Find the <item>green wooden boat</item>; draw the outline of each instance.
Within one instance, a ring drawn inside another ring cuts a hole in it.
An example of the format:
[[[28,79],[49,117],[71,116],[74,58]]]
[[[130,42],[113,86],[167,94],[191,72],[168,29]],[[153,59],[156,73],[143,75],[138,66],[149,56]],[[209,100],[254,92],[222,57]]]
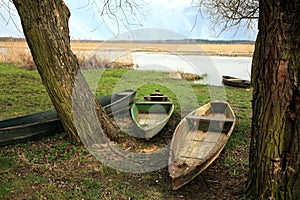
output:
[[[193,111],[184,118],[178,125],[173,135],[170,147],[169,167],[168,168],[170,176],[172,180],[172,189],[176,190],[189,182],[206,169],[219,155],[225,146],[234,129],[236,119],[233,110],[227,102],[221,101],[213,101]]]
[[[64,129],[59,118],[54,110],[49,110],[41,112],[27,115],[21,116],[0,121],[0,147],[11,144],[20,142],[24,142],[33,140],[37,140],[43,137],[56,134],[64,132]],[[129,111],[130,106],[133,102],[136,91],[134,90],[125,90],[125,91],[114,93],[110,95],[99,97],[98,100],[101,105],[109,116],[124,111]]]
[[[142,138],[150,139],[161,131],[167,123],[172,114],[174,110],[174,105],[172,101],[166,96],[157,91],[149,96],[145,96],[143,100],[140,100],[134,103],[131,108],[131,115],[133,120],[137,126],[139,131],[140,131],[137,135]]]

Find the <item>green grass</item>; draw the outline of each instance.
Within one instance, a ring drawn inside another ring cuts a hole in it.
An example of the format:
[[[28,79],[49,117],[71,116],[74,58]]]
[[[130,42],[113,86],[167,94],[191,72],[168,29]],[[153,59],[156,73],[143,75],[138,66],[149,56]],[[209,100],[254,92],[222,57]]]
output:
[[[103,70],[101,69],[99,70],[95,70],[87,71],[83,72],[92,90],[98,96],[106,95],[111,93],[115,91],[121,91],[129,88],[138,90],[137,91],[136,99],[141,98],[146,95],[148,95],[158,89],[164,94],[168,96],[175,104],[175,113],[179,113],[181,110],[183,115],[198,107],[199,103],[208,102],[210,97],[209,91],[206,86],[201,88],[195,87],[189,81],[181,80],[174,80],[170,78],[168,72],[158,71],[143,71],[123,69],[107,69]],[[201,95],[194,95],[197,93],[201,93]]]
[[[53,107],[47,94],[45,88],[42,84],[39,75],[36,70],[26,70],[14,67],[13,64],[0,64],[0,86],[0,119],[2,119],[19,115],[40,111]]]
[[[65,134],[57,135],[37,141],[13,145],[0,148],[0,199],[153,199],[216,199],[220,198],[237,199],[241,196],[236,192],[243,189],[247,174],[251,117],[251,90],[225,87],[226,99],[232,106],[237,118],[237,122],[234,132],[220,157],[200,176],[178,191],[171,191],[167,168],[152,172],[138,174],[126,173],[113,169],[101,163],[96,159],[81,145],[76,145]],[[185,114],[188,110],[210,101],[211,91],[222,97],[220,92],[223,88],[191,84],[184,81],[176,81],[169,78],[168,73],[155,71],[133,71],[125,69],[107,69],[103,71],[84,71],[84,74],[97,96],[108,94],[116,90],[120,91],[129,88],[137,89],[137,99],[158,89],[173,100],[176,106],[175,112],[167,126],[158,136],[149,141],[136,140],[142,149],[156,146],[163,146],[169,141],[181,115]],[[0,119],[7,118],[29,113],[33,113],[52,108],[51,102],[36,70],[28,70],[17,68],[11,64],[0,64]]]

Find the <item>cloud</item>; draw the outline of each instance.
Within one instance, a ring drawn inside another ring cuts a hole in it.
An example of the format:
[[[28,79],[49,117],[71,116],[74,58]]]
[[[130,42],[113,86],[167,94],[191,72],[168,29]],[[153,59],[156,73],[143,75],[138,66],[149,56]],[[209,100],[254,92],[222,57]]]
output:
[[[160,7],[164,7],[164,8],[173,10],[174,9],[181,9],[186,7],[191,6],[192,1],[190,0],[152,0],[152,4],[155,5],[159,6]]]
[[[135,24],[129,24],[125,27],[121,21],[117,22],[105,16],[101,17],[98,11],[95,7],[91,9],[89,5],[85,7],[82,3],[73,3],[74,1],[67,0],[69,3],[69,7],[71,11],[71,33],[77,35],[76,38],[82,38],[85,31],[88,36],[84,38],[92,38],[97,37],[101,39],[105,38],[109,39],[123,33],[130,31],[138,30],[143,28],[148,29],[157,30],[161,29],[168,30],[172,32],[176,32],[185,36],[186,38],[190,36],[194,20],[190,13],[186,13],[186,8],[191,6],[191,1],[173,0],[157,0],[147,1],[148,4],[140,10],[141,15],[133,16],[128,16],[128,20],[135,21],[131,17],[136,18],[141,23],[141,27]],[[81,26],[84,31],[80,30],[80,24],[84,24]],[[160,30],[156,35],[163,34]],[[145,36],[145,40],[150,34]],[[154,37],[154,33],[150,35]],[[165,35],[161,35],[161,37],[165,37]]]
[[[190,16],[186,15],[186,10],[185,12],[186,7],[189,7],[190,5],[189,1],[171,0],[167,0],[161,1],[157,0],[153,0],[151,4],[150,6],[149,4],[150,9],[143,24],[146,29],[146,27],[157,28],[161,28],[180,33],[188,37],[193,24]]]
[[[240,29],[235,36],[234,34],[235,30],[225,33],[218,37],[214,37],[209,21],[198,16],[197,20],[198,9],[191,6],[192,0],[141,0],[142,3],[147,3],[147,6],[143,7],[134,17],[129,11],[127,14],[127,19],[131,22],[137,22],[134,20],[138,20],[143,25],[139,26],[135,23],[126,24],[124,17],[122,21],[116,21],[106,16],[100,16],[98,9],[101,8],[101,1],[96,1],[100,4],[98,8],[90,4],[88,0],[81,1],[65,0],[65,1],[71,12],[71,17],[69,23],[71,38],[74,39],[92,39],[105,40],[113,38],[120,34],[136,30],[145,29],[159,31],[154,34],[149,32],[148,35],[144,33],[138,36],[134,35],[140,39],[143,35],[145,40],[150,36],[155,38],[160,37],[164,38],[168,36],[162,31],[158,30],[168,30],[170,32],[176,33],[187,38],[216,39],[250,39],[254,40],[257,31],[252,32],[248,30]],[[0,36],[8,36],[23,37],[22,33],[20,33],[13,23],[9,23],[6,27],[5,21],[0,19],[0,24],[2,28],[0,30]],[[14,18],[17,23],[17,27],[21,29],[19,17],[16,15]],[[5,12],[0,8],[1,14]],[[139,0],[135,1],[139,4]]]

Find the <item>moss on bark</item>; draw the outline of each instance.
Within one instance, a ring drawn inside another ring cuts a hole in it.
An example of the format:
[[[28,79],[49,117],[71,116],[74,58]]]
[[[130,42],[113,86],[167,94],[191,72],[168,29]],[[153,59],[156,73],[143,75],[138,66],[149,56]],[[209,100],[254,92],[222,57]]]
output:
[[[68,22],[70,15],[68,8],[62,0],[13,0],[20,17],[25,36],[34,60],[43,82],[66,131],[70,136],[78,142],[80,142],[79,134],[77,128],[73,118],[72,107],[72,98],[76,77],[81,77],[81,73],[79,69],[78,62],[76,57],[71,50],[70,46],[70,42]],[[95,99],[90,91],[88,86],[84,79],[81,79],[82,96],[85,101],[77,105],[76,109],[80,110],[84,110],[87,104],[95,105],[99,113],[100,120],[102,121],[103,127],[107,127],[105,132],[114,139],[118,138],[119,131],[107,117],[102,117],[105,116],[103,109],[101,109],[98,103],[95,104]],[[81,130],[90,130],[90,123],[85,123],[86,129]],[[81,116],[83,122],[85,117],[86,116]]]
[[[297,30],[300,25],[300,19],[296,11],[300,9],[300,4],[298,0],[288,1],[281,1],[268,0],[260,2],[259,33],[257,39],[252,68],[253,100],[253,116],[252,123],[250,155],[250,167],[249,182],[247,190],[247,197],[251,199],[300,199],[299,185],[300,179],[299,173],[300,159],[300,136],[299,127],[300,111],[299,106],[300,102],[299,77],[299,67],[300,65],[299,58],[300,36]]]

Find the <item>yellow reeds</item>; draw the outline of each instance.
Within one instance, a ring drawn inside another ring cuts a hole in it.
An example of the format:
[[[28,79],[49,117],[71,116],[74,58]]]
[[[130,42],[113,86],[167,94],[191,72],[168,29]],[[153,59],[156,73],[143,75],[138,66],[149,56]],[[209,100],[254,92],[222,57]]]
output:
[[[30,69],[34,69],[35,67],[31,54],[27,45],[25,42],[1,42],[1,46],[0,47],[3,48],[0,52],[0,62],[13,63],[15,63],[22,67],[24,67]]]
[[[252,56],[254,49],[254,44],[181,44],[168,44],[146,43],[124,42],[125,43],[117,42],[89,42],[71,41],[71,47],[77,56],[80,65],[84,68],[101,68],[116,67],[120,68],[129,67],[133,67],[133,59],[130,52],[141,51],[151,51],[156,52],[158,51],[189,55],[205,55],[212,56],[216,55],[223,56]],[[0,62],[6,62],[17,63],[19,66],[31,69],[35,66],[28,47],[25,41],[0,41]],[[107,56],[105,56],[105,52],[128,52],[125,55],[113,60]],[[97,54],[97,52],[102,52],[102,54]]]

